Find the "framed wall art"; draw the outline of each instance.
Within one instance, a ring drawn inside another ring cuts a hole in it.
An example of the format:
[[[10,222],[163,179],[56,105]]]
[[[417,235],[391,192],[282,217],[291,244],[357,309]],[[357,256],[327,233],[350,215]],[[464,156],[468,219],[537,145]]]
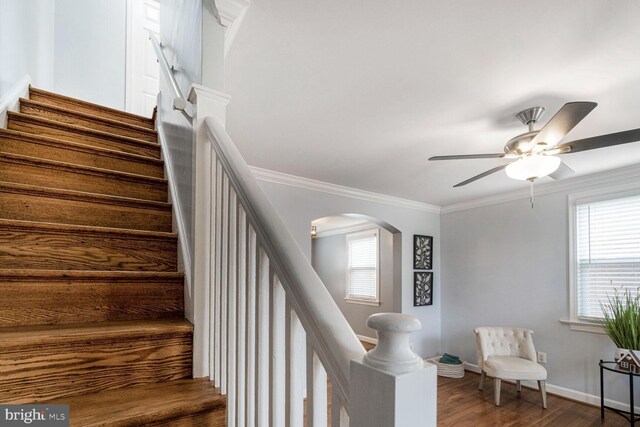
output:
[[[433,304],[433,272],[414,272],[414,306],[428,306]]]
[[[433,236],[418,235],[414,235],[414,270],[432,270]]]

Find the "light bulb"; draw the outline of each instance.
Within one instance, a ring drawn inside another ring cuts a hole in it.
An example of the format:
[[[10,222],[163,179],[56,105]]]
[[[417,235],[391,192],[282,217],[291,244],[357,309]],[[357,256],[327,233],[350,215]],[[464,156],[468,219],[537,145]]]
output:
[[[506,168],[506,173],[510,178],[518,180],[534,180],[548,175],[557,170],[561,162],[560,158],[552,156],[534,154],[522,158],[513,163],[509,164]]]

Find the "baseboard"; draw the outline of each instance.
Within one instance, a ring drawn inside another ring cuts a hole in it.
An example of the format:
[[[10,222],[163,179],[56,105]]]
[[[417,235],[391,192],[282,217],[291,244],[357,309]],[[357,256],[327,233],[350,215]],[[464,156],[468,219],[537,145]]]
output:
[[[157,127],[158,138],[165,167],[165,171],[168,182],[169,197],[172,205],[173,220],[177,229],[178,237],[179,255],[181,259],[182,269],[185,276],[185,289],[192,289],[191,267],[192,263],[190,249],[186,239],[187,234],[179,198],[177,197],[178,191],[170,153],[167,146],[162,124],[159,123]],[[193,323],[192,302],[188,302],[186,291],[185,294],[185,317]]]
[[[28,98],[29,94],[29,87],[32,80],[29,75],[25,75],[12,86],[7,93],[0,98],[0,128],[7,128],[7,111],[18,111],[19,107],[19,98]]]
[[[600,396],[590,394],[567,388],[546,383],[546,389],[548,394],[574,401],[586,404],[591,406],[600,407]],[[625,403],[605,398],[605,405],[613,407],[622,410],[629,410],[629,405]],[[465,362],[465,370],[479,374],[480,370],[478,365],[467,362]],[[522,386],[528,388],[535,390],[538,390],[537,383],[533,381],[522,381]],[[639,413],[640,407],[636,407],[634,412]]]
[[[360,341],[375,345],[377,345],[378,340],[374,338],[369,337],[362,335],[356,334],[357,337]]]

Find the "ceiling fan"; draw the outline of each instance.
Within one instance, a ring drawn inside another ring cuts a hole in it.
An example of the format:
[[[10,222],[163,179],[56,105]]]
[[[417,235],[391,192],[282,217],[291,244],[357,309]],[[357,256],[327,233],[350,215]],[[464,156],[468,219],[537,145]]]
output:
[[[528,132],[521,134],[508,141],[504,148],[504,153],[434,156],[428,160],[445,160],[499,158],[513,159],[513,162],[498,166],[454,185],[454,187],[460,187],[497,172],[506,169],[506,173],[511,179],[533,181],[544,176],[548,176],[556,180],[565,178],[575,173],[571,168],[561,161],[557,155],[572,153],[640,141],[640,129],[635,129],[572,141],[559,144],[566,134],[570,131],[581,121],[598,105],[594,102],[568,102],[539,130],[534,130],[534,126],[544,111],[544,107],[535,107],[524,110],[517,114],[517,118],[524,124],[528,126]]]

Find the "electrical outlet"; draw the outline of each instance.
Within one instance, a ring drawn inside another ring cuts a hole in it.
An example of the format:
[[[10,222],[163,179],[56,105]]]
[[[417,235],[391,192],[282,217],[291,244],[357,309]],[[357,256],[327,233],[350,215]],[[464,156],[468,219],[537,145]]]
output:
[[[546,364],[547,362],[547,353],[545,352],[537,352],[537,362],[539,363]]]

